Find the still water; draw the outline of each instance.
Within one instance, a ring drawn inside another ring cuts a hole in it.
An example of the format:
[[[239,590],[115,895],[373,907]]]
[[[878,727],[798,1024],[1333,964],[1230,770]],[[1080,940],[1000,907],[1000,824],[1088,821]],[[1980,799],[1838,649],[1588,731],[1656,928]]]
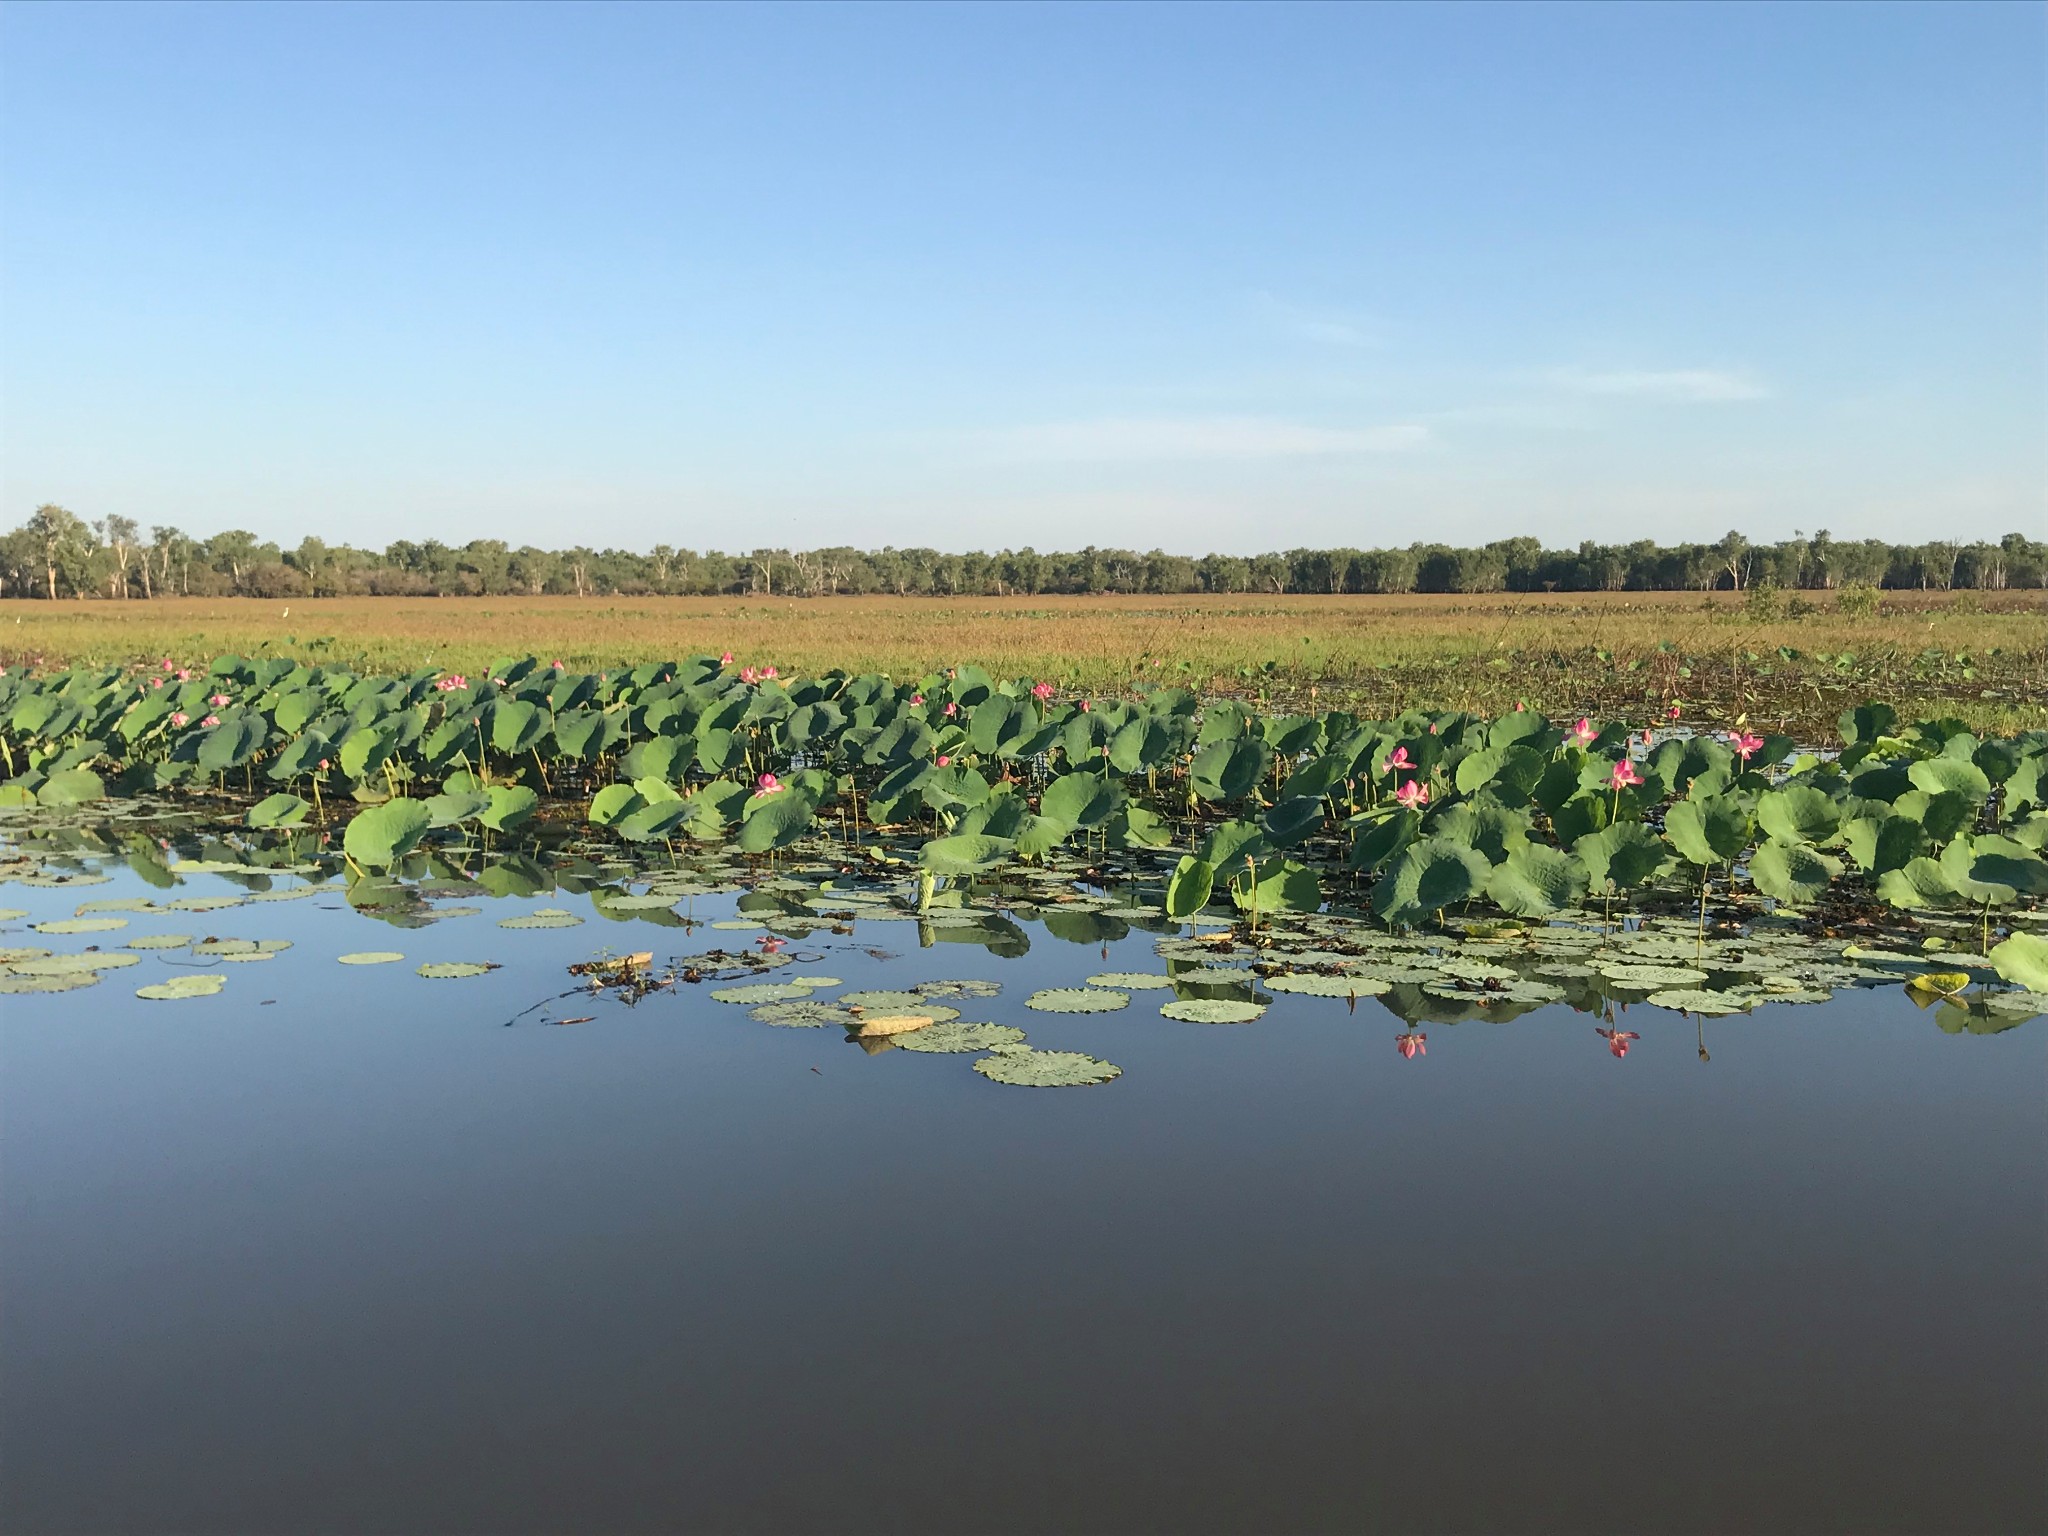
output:
[[[1423,1053],[1396,1049],[1404,1025],[1379,1002],[1281,995],[1255,1024],[1205,1027],[1159,1017],[1155,992],[1110,1015],[1039,1014],[1023,998],[1107,970],[1160,970],[1149,932],[1082,946],[1028,922],[1029,954],[1009,959],[896,922],[796,940],[808,968],[865,988],[984,977],[1001,995],[957,1002],[965,1018],[1027,1027],[1033,1046],[1089,1051],[1124,1068],[1105,1086],[1026,1090],[978,1077],[968,1056],[861,1051],[834,1029],[772,1028],[686,984],[639,1002],[534,1005],[603,944],[681,954],[754,936],[606,926],[503,932],[508,912],[588,904],[559,894],[403,931],[380,927],[327,896],[208,914],[137,915],[131,929],[293,940],[274,960],[233,966],[220,997],[152,1004],[133,990],[175,972],[157,955],[75,994],[0,997],[0,1525],[12,1532],[2023,1531],[2048,1525],[2048,1232],[2043,1223],[2045,1020],[1991,1034],[1947,1034],[1894,987],[1703,1021],[1635,1007],[1621,1059],[1586,1014],[1551,1005],[1504,1023],[1429,1024]],[[120,880],[85,892],[10,887],[6,945],[88,896],[155,894]],[[492,958],[505,966],[471,981],[423,981],[415,963]],[[336,954],[403,949],[405,965],[338,967]],[[731,917],[731,896],[695,902],[697,917]]]

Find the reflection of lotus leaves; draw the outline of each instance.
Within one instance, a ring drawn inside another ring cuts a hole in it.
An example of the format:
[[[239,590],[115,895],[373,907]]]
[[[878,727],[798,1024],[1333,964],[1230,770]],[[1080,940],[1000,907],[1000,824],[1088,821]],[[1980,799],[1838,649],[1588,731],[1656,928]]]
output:
[[[207,912],[226,909],[244,904],[245,897],[194,897],[177,899],[161,904],[161,911]]]
[[[1091,987],[1131,990],[1165,989],[1173,987],[1177,978],[1161,973],[1136,972],[1113,972],[1094,975],[1086,978],[1086,984]]]
[[[406,957],[400,952],[388,951],[370,951],[345,954],[338,957],[339,963],[350,965],[370,965],[390,963],[401,961]]]
[[[136,992],[137,997],[149,1000],[179,1000],[217,994],[223,989],[227,977],[217,974],[183,975],[166,982],[140,987]]]
[[[41,922],[32,925],[34,932],[63,935],[111,931],[126,927],[129,920],[119,917],[76,917],[69,919],[64,919]]]
[[[749,1005],[804,999],[811,997],[812,988],[799,982],[762,982],[714,989],[708,994],[711,998],[722,1003]]]
[[[463,979],[481,975],[498,967],[496,963],[458,962],[425,963],[416,969],[418,975],[431,979]]]
[[[1476,981],[1512,979],[1516,973],[1508,969],[1492,965],[1481,960],[1463,959],[1449,959],[1439,963],[1436,968],[1442,974]]]
[[[898,1043],[903,1049],[928,1053],[971,1053],[1023,1045],[1025,1032],[1012,1026],[984,1023],[939,1022],[926,1029],[899,1036]]]
[[[1259,978],[1248,969],[1222,966],[1211,966],[1173,973],[1170,979],[1175,986],[1243,986],[1252,984]]]
[[[1221,999],[1185,999],[1163,1004],[1160,1011],[1163,1016],[1184,1022],[1204,1024],[1231,1024],[1252,1022],[1267,1010],[1263,1004]]]
[[[1707,979],[1708,972],[1697,968],[1673,965],[1606,963],[1597,967],[1600,974],[1609,980],[1629,987],[1670,987],[1702,982]]]
[[[847,1009],[833,1004],[810,1000],[770,1002],[752,1009],[749,1016],[761,1022],[784,1027],[818,1027],[833,1024],[850,1027],[858,1022],[857,1016]]]
[[[740,918],[738,919],[724,919],[713,922],[708,926],[714,930],[729,931],[751,931],[764,929],[766,925],[765,920],[753,918]]]
[[[1388,992],[1391,983],[1374,977],[1307,974],[1296,973],[1271,976],[1263,979],[1263,985],[1270,991],[1336,998],[1377,996]]]
[[[1998,1013],[2024,1017],[2048,1014],[2048,993],[2028,991],[1990,992],[1981,999],[1985,1008]]]
[[[253,892],[246,899],[252,902],[269,903],[295,900],[309,897],[317,893],[321,887],[307,885],[288,889]]]
[[[1739,995],[1686,988],[1656,991],[1646,999],[1653,1006],[1683,1012],[1707,1015],[1723,1015],[1746,1011],[1755,999]]]
[[[581,925],[583,921],[581,917],[562,909],[538,909],[530,913],[500,920],[497,926],[508,929],[531,929],[562,928]]]
[[[1121,1075],[1121,1067],[1078,1052],[1036,1050],[1021,1046],[995,1049],[975,1062],[973,1070],[994,1081],[1019,1086],[1045,1087],[1093,1085],[1108,1082]]]
[[[1043,989],[1032,994],[1024,1003],[1033,1010],[1060,1013],[1094,1013],[1120,1010],[1129,1004],[1129,994],[1109,989],[1086,987]]]
[[[1815,1004],[1830,1001],[1834,994],[1830,991],[1797,987],[1788,989],[1776,989],[1749,994],[1747,999],[1753,1002],[1800,1004]]]
[[[0,973],[0,994],[13,995],[43,992],[62,992],[96,984],[100,978],[96,972],[80,971],[46,974],[24,974],[10,971]]]
[[[938,980],[919,983],[914,990],[922,997],[985,998],[997,995],[1001,989],[1001,983],[977,979]]]
[[[603,904],[615,910],[627,911],[665,909],[674,905],[676,897],[666,892],[652,892],[642,895],[628,894],[607,896]]]

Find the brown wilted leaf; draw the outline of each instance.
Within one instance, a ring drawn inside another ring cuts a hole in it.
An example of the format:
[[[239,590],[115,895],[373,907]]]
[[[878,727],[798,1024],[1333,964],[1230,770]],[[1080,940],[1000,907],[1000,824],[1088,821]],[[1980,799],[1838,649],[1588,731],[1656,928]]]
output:
[[[856,1033],[857,1037],[865,1039],[900,1034],[927,1027],[935,1021],[931,1016],[906,1014],[902,1015],[862,1016]]]

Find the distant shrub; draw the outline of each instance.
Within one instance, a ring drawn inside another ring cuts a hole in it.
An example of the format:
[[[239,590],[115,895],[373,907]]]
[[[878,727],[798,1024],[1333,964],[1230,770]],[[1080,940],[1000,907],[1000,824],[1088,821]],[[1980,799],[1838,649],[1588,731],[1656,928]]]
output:
[[[1855,618],[1867,617],[1876,613],[1879,602],[1879,595],[1876,588],[1866,583],[1847,583],[1837,591],[1835,604],[1837,612],[1843,616]]]
[[[1761,623],[1775,621],[1781,616],[1781,594],[1776,586],[1768,583],[1757,583],[1746,590],[1743,603],[1745,616],[1752,621]]]

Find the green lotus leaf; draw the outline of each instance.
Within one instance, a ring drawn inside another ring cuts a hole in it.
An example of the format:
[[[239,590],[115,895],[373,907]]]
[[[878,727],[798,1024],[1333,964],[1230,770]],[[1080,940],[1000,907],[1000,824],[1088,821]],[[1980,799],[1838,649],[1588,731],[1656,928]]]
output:
[[[1010,839],[983,835],[958,835],[929,839],[919,851],[919,864],[941,875],[963,875],[990,868],[1007,860],[1016,846]]]
[[[1261,740],[1241,736],[1235,740],[1213,741],[1196,753],[1189,766],[1189,782],[1195,793],[1203,799],[1214,802],[1241,799],[1258,783],[1270,758],[1270,751]]]
[[[917,995],[926,998],[986,998],[998,995],[1001,990],[1001,983],[977,978],[952,980],[935,980],[918,983],[914,989]]]
[[[76,917],[76,918],[45,921],[31,925],[35,932],[57,935],[68,935],[118,930],[128,925],[128,919],[117,917]]]
[[[1103,823],[1120,808],[1125,797],[1118,785],[1090,771],[1069,772],[1051,782],[1040,797],[1039,814],[1073,827],[1090,828]]]
[[[136,996],[150,1000],[177,1000],[218,994],[225,986],[226,976],[218,974],[187,974],[161,983],[146,985],[137,989]]]
[[[1160,1012],[1165,1017],[1184,1022],[1207,1024],[1234,1024],[1254,1021],[1266,1011],[1266,1005],[1238,1000],[1197,998],[1176,1000],[1162,1005]]]
[[[1086,982],[1088,987],[1121,990],[1154,990],[1172,988],[1175,978],[1163,973],[1135,972],[1110,972],[1087,977]]]
[[[1382,995],[1390,990],[1391,983],[1376,977],[1357,975],[1331,975],[1311,973],[1287,973],[1264,977],[1261,984],[1271,991],[1332,998],[1358,998]]]
[[[1580,905],[1588,892],[1589,873],[1578,859],[1542,844],[1526,843],[1514,849],[1505,862],[1493,870],[1486,886],[1487,895],[1502,909],[1517,916],[1535,919],[1547,918]]]
[[[1432,836],[1408,847],[1374,889],[1373,909],[1387,920],[1413,923],[1435,912],[1471,899],[1482,892],[1493,869],[1485,854],[1462,842]]]
[[[1260,823],[1268,845],[1275,849],[1291,847],[1306,841],[1321,830],[1325,818],[1322,801],[1310,798],[1289,798],[1281,801],[1270,809]]]
[[[1230,898],[1239,909],[1264,913],[1279,911],[1314,912],[1322,906],[1323,896],[1315,871],[1292,860],[1268,859],[1232,876],[1229,886]]]
[[[1370,874],[1377,873],[1415,841],[1422,824],[1422,817],[1412,810],[1399,809],[1356,824],[1346,862],[1347,867]]]
[[[1491,865],[1501,864],[1514,850],[1528,843],[1529,819],[1523,812],[1498,805],[1468,802],[1450,806],[1432,820],[1429,829],[1433,837],[1463,844],[1480,851]]]
[[[372,868],[388,868],[414,848],[431,826],[431,817],[424,805],[412,799],[400,798],[360,811],[350,820],[344,836],[344,851],[355,863]]]
[[[372,965],[392,963],[402,961],[406,958],[403,953],[392,951],[361,951],[341,955],[337,957],[339,963],[347,965]]]
[[[1694,967],[1665,964],[1607,962],[1596,966],[1597,973],[1618,984],[1635,988],[1662,988],[1705,982],[1708,978],[1707,971]]]
[[[144,935],[127,941],[127,948],[147,951],[181,948],[193,942],[190,935]]]
[[[93,802],[106,798],[105,784],[97,775],[85,767],[74,767],[50,775],[36,790],[35,797],[38,804],[52,807]]]
[[[24,975],[47,975],[78,974],[125,968],[139,963],[140,955],[118,951],[90,951],[81,953],[50,954],[6,963],[8,972]]]
[[[799,982],[752,983],[714,989],[708,994],[712,999],[724,1003],[749,1006],[759,1004],[811,999],[813,988]]]
[[[1166,887],[1163,905],[1167,915],[1176,920],[1185,920],[1198,914],[1207,906],[1213,891],[1213,867],[1205,861],[1191,856],[1182,856]]]
[[[1586,868],[1589,889],[1604,893],[1629,890],[1656,878],[1672,860],[1668,845],[1640,823],[1624,821],[1612,824],[1578,838],[1571,845],[1574,854]]]
[[[2026,933],[2014,933],[1990,950],[1987,957],[1999,976],[2006,981],[2035,993],[2048,993],[2048,938]]]
[[[1931,796],[1947,793],[1959,794],[1973,806],[1983,803],[1990,795],[1991,783],[1984,771],[1967,759],[1942,756],[1919,760],[1908,766],[1907,775],[1913,785]]]
[[[1690,799],[1674,802],[1666,812],[1665,833],[1672,847],[1687,861],[1703,868],[1732,862],[1750,841],[1751,824],[1748,813],[1732,798],[1723,796],[1702,801]]]
[[[1994,992],[1986,994],[1981,998],[1982,1006],[1994,1013],[2016,1016],[2021,1018],[2048,1015],[2048,991],[2019,991],[2015,992]]]
[[[1877,895],[1889,905],[1904,910],[1928,909],[1954,905],[1960,900],[1960,894],[1939,863],[1927,857],[1915,857],[1901,868],[1884,872],[1877,881]]]
[[[752,1009],[749,1016],[761,1022],[782,1027],[822,1027],[828,1025],[851,1027],[858,1023],[858,1016],[848,1008],[807,998],[764,1003]]]
[[[1688,1013],[1706,1015],[1726,1015],[1748,1011],[1754,999],[1727,993],[1693,989],[1672,989],[1653,992],[1647,1000],[1652,1006]]]
[[[245,825],[258,829],[300,824],[311,812],[312,806],[296,793],[282,792],[268,796],[250,808],[245,817]]]
[[[584,919],[563,909],[538,909],[530,913],[500,920],[496,926],[508,929],[528,929],[561,928],[581,925]]]
[[[868,1010],[887,1012],[914,1012],[926,1000],[922,994],[909,990],[869,989],[843,993],[839,1001],[843,1004]]]
[[[1789,843],[1772,838],[1758,848],[1749,862],[1749,878],[1756,889],[1778,901],[1794,905],[1808,905],[1824,895],[1830,883],[1842,871],[1839,862],[1801,843]]]
[[[462,979],[475,977],[499,968],[498,962],[430,962],[417,967],[417,975],[431,979]]]
[[[0,995],[15,995],[62,992],[95,985],[101,978],[95,971],[75,971],[55,973],[23,973],[13,969],[0,969]]]
[[[916,1052],[960,1054],[989,1051],[1007,1047],[1021,1047],[1026,1039],[1025,1032],[1012,1026],[986,1023],[942,1022],[898,1037],[899,1047]]]
[[[423,802],[429,814],[432,827],[438,828],[458,825],[482,816],[492,808],[493,802],[490,794],[474,791],[444,792],[430,797]]]
[[[1117,990],[1087,987],[1042,989],[1031,994],[1025,1001],[1025,1006],[1034,1010],[1059,1013],[1092,1013],[1114,1011],[1127,1007],[1130,1001],[1128,994]]]
[[[489,829],[500,831],[508,831],[530,819],[538,808],[539,798],[536,792],[528,787],[494,785],[485,790],[489,800],[488,808],[478,813],[478,820]]]
[[[1082,1086],[1105,1083],[1121,1076],[1121,1067],[1078,1052],[1036,1050],[1020,1046],[995,1049],[972,1064],[976,1072],[994,1081],[1011,1085],[1037,1087]]]
[[[1809,786],[1791,786],[1767,791],[1759,798],[1756,811],[1757,823],[1767,836],[1784,843],[1824,844],[1835,836],[1841,825],[1840,809],[1825,793]]]
[[[812,802],[794,790],[786,789],[749,801],[735,844],[741,852],[754,854],[764,853],[790,845],[810,829],[814,808]]]

